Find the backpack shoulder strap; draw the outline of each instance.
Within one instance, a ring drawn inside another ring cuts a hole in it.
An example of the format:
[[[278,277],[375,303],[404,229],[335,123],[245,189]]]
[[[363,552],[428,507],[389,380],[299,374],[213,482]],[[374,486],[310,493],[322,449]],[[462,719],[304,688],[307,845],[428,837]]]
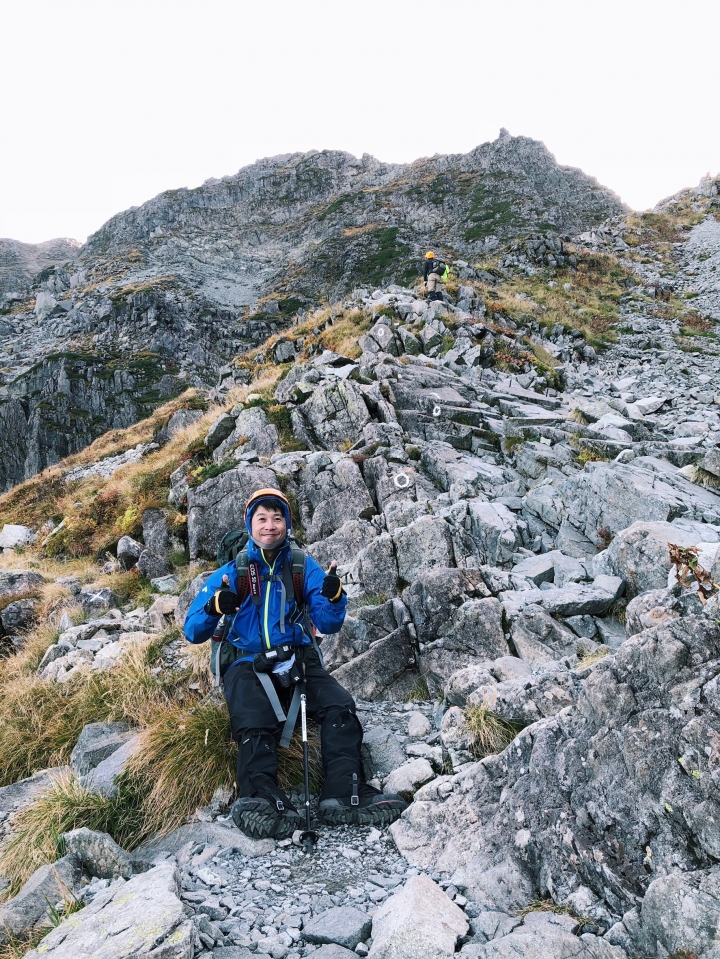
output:
[[[291,556],[292,568],[291,566],[294,593],[296,602],[300,608],[304,608],[305,602],[304,580],[307,557],[303,550],[298,547],[292,547]]]
[[[237,592],[240,602],[241,607],[250,591],[248,576],[248,551],[246,545],[238,554],[235,560],[237,575]]]
[[[304,609],[305,603],[304,578],[306,563],[306,555],[303,550],[298,547],[293,546],[291,550],[291,558],[289,564],[283,564],[282,574],[287,596],[293,598],[300,609]]]

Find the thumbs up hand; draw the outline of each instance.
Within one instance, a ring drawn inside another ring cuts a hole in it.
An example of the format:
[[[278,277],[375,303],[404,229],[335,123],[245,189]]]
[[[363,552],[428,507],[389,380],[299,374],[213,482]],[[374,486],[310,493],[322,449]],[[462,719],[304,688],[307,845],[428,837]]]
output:
[[[205,606],[205,611],[210,615],[231,615],[237,611],[239,603],[239,597],[233,590],[229,588],[229,578],[225,574],[222,579],[222,585],[220,589],[215,592]]]
[[[336,602],[341,598],[342,592],[342,582],[340,578],[337,574],[337,563],[332,561],[326,574],[321,590],[321,595],[329,599],[330,602]]]

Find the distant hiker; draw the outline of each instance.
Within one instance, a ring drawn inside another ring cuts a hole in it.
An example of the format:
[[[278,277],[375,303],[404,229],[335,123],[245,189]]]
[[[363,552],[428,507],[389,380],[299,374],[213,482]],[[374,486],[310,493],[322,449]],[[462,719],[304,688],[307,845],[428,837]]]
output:
[[[203,643],[212,637],[221,616],[227,616],[231,624],[227,638],[231,655],[223,671],[225,696],[230,714],[233,739],[238,743],[237,776],[238,798],[230,810],[237,827],[250,836],[284,838],[303,827],[303,819],[277,783],[278,759],[276,749],[285,716],[280,700],[286,704],[305,673],[308,714],[320,724],[324,781],[318,804],[318,817],[327,824],[351,823],[385,825],[397,819],[407,804],[400,797],[383,793],[365,783],[361,757],[362,730],[352,697],[324,668],[314,635],[313,624],[324,634],[338,633],[343,623],[348,602],[333,561],[327,573],[291,541],[292,516],[288,499],[277,489],[261,489],[249,498],[244,515],[249,540],[239,555],[212,574],[188,611],[183,628],[190,643]],[[294,695],[287,714],[293,712]]]
[[[441,287],[449,272],[449,268],[441,260],[437,259],[432,251],[428,251],[425,255],[423,271],[423,277],[427,294],[427,299],[430,301],[443,299]]]

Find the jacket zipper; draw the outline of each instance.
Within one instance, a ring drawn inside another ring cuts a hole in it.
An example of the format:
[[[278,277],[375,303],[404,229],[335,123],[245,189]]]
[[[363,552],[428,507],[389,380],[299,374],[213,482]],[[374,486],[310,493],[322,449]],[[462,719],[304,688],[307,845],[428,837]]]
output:
[[[268,650],[272,648],[271,645],[268,627],[269,604],[271,588],[273,583],[273,579],[269,579],[267,584],[265,601],[264,618],[265,639]],[[277,556],[270,567],[268,563],[271,578],[274,574],[274,569],[277,558]],[[264,559],[265,559],[264,554],[261,550]]]

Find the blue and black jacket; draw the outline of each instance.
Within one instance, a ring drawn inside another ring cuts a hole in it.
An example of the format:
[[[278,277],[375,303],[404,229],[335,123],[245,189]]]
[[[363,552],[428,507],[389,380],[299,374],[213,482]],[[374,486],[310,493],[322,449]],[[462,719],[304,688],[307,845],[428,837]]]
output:
[[[247,544],[248,562],[257,562],[261,579],[260,604],[255,604],[249,592],[234,618],[226,639],[239,650],[237,662],[251,661],[257,652],[283,644],[289,644],[298,647],[312,645],[312,640],[303,627],[303,613],[293,597],[287,597],[282,582],[282,565],[292,563],[292,549],[287,539],[272,561],[268,562],[262,549],[251,538]],[[347,598],[344,593],[334,603],[320,593],[326,574],[315,560],[307,555],[304,578],[304,597],[308,614],[318,631],[324,634],[332,634],[339,631],[344,621],[347,605]],[[223,576],[227,575],[230,589],[238,593],[238,572],[234,559],[213,573],[195,598],[185,618],[184,632],[189,643],[200,644],[211,638],[220,617],[206,613],[204,606],[217,590],[223,587]],[[281,604],[285,594],[284,620],[285,632],[281,634]],[[247,520],[248,528],[251,520],[250,515]]]

